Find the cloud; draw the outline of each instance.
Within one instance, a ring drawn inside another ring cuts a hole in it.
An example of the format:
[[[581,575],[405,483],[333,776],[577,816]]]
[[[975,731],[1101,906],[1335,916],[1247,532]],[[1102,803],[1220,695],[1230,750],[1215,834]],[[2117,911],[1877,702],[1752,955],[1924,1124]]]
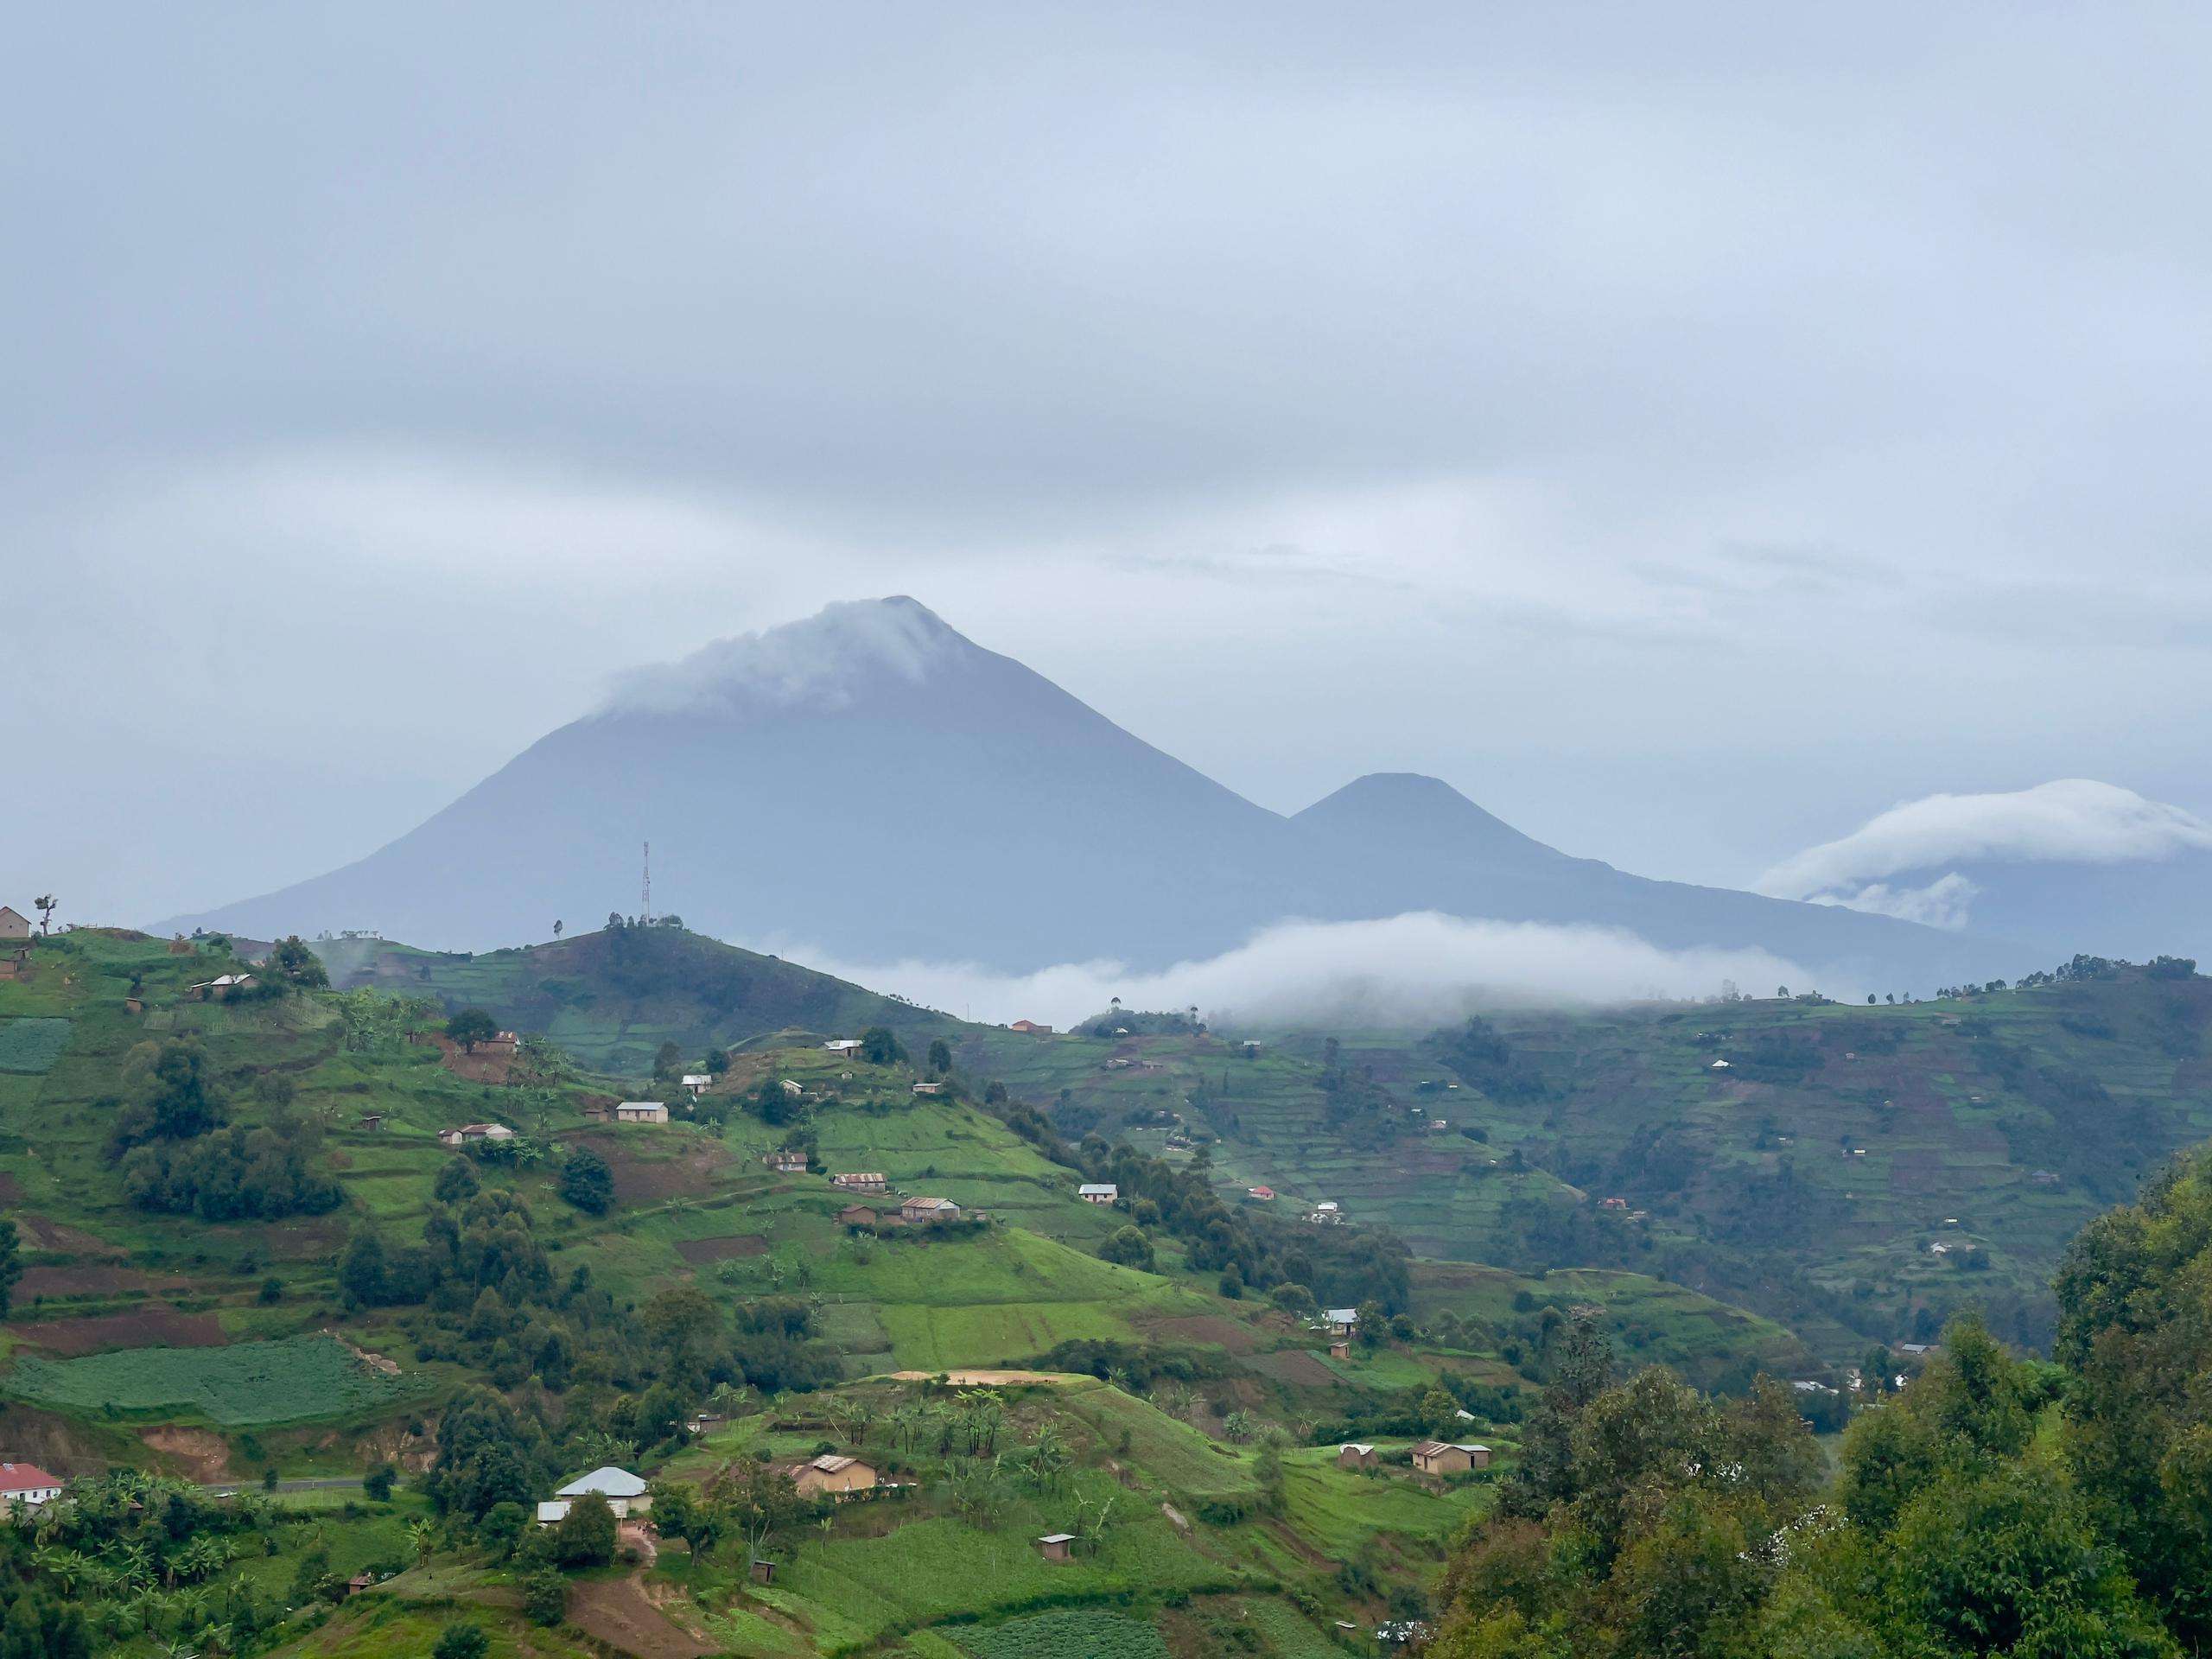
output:
[[[1964,927],[1979,887],[1955,870],[1918,886],[1892,887],[1886,877],[1986,861],[2106,864],[2158,861],[2187,851],[2212,850],[2212,824],[2179,807],[2152,800],[2126,788],[2085,779],[2068,778],[2010,792],[1932,795],[1884,811],[1849,836],[1809,849],[1766,872],[1755,885],[1758,891],[1773,896],[1840,905],[1947,927]]]
[[[887,675],[915,684],[962,649],[961,639],[926,607],[907,596],[834,603],[810,618],[711,643],[675,663],[630,670],[618,677],[602,712],[726,713],[763,702],[781,709],[804,703],[835,708],[850,702],[866,682]]]
[[[1000,974],[974,964],[911,961],[879,964],[839,963],[817,951],[794,947],[791,954],[818,969],[965,1017],[1001,1023],[1027,1017],[1065,1026],[1105,1008],[1113,996],[1132,1007],[1173,1009],[1196,1006],[1208,1020],[1249,1027],[1328,1020],[1396,1026],[1440,1025],[1483,1006],[1588,1006],[1716,995],[1726,979],[1761,989],[1778,982],[1808,988],[1818,982],[1802,967],[1757,950],[1665,950],[1624,930],[1459,918],[1430,912],[1411,913],[1356,923],[1286,923],[1266,929],[1237,950],[1147,975],[1109,961],[1069,963],[1021,975]]]

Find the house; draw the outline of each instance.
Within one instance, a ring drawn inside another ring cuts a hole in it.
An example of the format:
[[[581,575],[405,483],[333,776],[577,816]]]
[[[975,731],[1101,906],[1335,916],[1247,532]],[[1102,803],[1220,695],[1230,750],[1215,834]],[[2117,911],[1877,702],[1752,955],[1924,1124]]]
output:
[[[956,1219],[960,1214],[959,1205],[950,1201],[938,1197],[914,1196],[905,1199],[900,1207],[901,1217],[910,1223],[923,1223]]]
[[[1074,1541],[1073,1534],[1055,1533],[1041,1536],[1035,1541],[1041,1557],[1048,1561],[1065,1562],[1071,1560],[1071,1546]]]
[[[823,1454],[805,1462],[790,1465],[787,1471],[801,1497],[825,1494],[836,1499],[878,1486],[880,1478],[877,1468],[864,1460],[849,1455]]]
[[[560,1488],[553,1500],[538,1503],[536,1517],[540,1525],[556,1524],[565,1518],[575,1499],[589,1494],[603,1497],[619,1519],[650,1512],[652,1502],[645,1480],[633,1473],[613,1465],[603,1465]]]
[[[1731,1063],[1724,1058],[1716,1058],[1710,1065],[1708,1069],[1731,1069]]]
[[[1314,1206],[1312,1219],[1318,1224],[1329,1224],[1340,1222],[1343,1217],[1338,1201],[1319,1201]]]
[[[346,1595],[349,1598],[372,1587],[376,1581],[373,1573],[363,1572],[346,1580],[344,1587]]]
[[[1340,1446],[1337,1460],[1338,1467],[1344,1469],[1366,1469],[1377,1467],[1376,1448],[1372,1444],[1346,1443]]]
[[[669,1120],[668,1109],[664,1103],[655,1102],[623,1102],[617,1104],[615,1114],[618,1122],[665,1124]]]
[[[32,925],[28,918],[15,910],[12,906],[0,906],[0,940],[22,940],[32,937]]]
[[[680,1085],[695,1096],[703,1094],[710,1086],[713,1079],[710,1073],[683,1074],[680,1079]]]
[[[19,1504],[26,1509],[37,1509],[61,1495],[63,1480],[36,1465],[29,1463],[0,1461],[0,1510],[11,1510]]]
[[[1086,1183],[1078,1186],[1078,1196],[1084,1202],[1101,1205],[1110,1205],[1116,1202],[1118,1196],[1118,1186],[1114,1184]]]
[[[912,1085],[912,1093],[918,1096],[936,1096],[942,1092],[944,1085],[941,1082],[931,1081],[918,1081]]]
[[[497,1142],[514,1139],[516,1132],[503,1124],[479,1122],[438,1131],[438,1139],[442,1144],[450,1147],[458,1147],[481,1141]]]
[[[721,1414],[709,1411],[702,1410],[687,1419],[685,1426],[687,1432],[696,1435],[704,1433],[724,1421]]]
[[[492,1037],[477,1044],[478,1052],[489,1054],[512,1056],[518,1051],[520,1041],[518,1034],[512,1031],[501,1030],[494,1033]]]
[[[1630,1208],[1625,1198],[1619,1197],[1607,1197],[1601,1201],[1600,1207],[1603,1211],[1624,1212]]]
[[[1902,1343],[1897,1345],[1898,1351],[1909,1357],[1924,1357],[1936,1351],[1937,1344],[1930,1343]]]
[[[836,1218],[840,1224],[850,1227],[873,1227],[878,1224],[879,1217],[876,1209],[865,1205],[855,1204],[845,1206],[837,1212]]]
[[[796,1099],[804,1097],[804,1090],[803,1086],[794,1079],[785,1078],[780,1080],[780,1086],[786,1096]]]
[[[360,1115],[359,1120],[361,1128],[369,1132],[381,1131],[387,1119],[387,1115],[381,1112],[366,1112]]]
[[[1276,1195],[1274,1189],[1266,1185],[1255,1185],[1248,1188],[1248,1197],[1255,1200],[1264,1202],[1272,1202]]]
[[[888,1193],[889,1183],[887,1176],[880,1172],[836,1173],[830,1177],[833,1186],[842,1190],[875,1193]]]
[[[1051,1026],[1024,1019],[1012,1022],[1008,1029],[1016,1033],[1027,1034],[1051,1034],[1054,1028]]]
[[[842,1056],[850,1056],[861,1047],[860,1039],[840,1039],[829,1040],[823,1045],[828,1052]]]
[[[1487,1468],[1491,1460],[1491,1449],[1479,1444],[1427,1441],[1416,1445],[1412,1451],[1413,1464],[1418,1472],[1437,1477]]]
[[[1348,1338],[1355,1332],[1357,1324],[1357,1310],[1354,1307],[1338,1307],[1325,1310],[1325,1318],[1333,1337]]]
[[[802,1151],[789,1149],[779,1149],[767,1154],[766,1160],[769,1167],[780,1173],[804,1173],[807,1167],[807,1155]]]
[[[248,974],[231,975],[226,973],[210,981],[188,986],[184,994],[189,998],[200,1001],[225,1000],[254,982],[254,976]]]

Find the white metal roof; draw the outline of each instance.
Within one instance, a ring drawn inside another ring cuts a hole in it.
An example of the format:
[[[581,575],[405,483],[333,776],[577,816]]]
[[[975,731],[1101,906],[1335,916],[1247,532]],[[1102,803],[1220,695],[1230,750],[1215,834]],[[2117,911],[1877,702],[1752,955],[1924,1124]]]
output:
[[[608,1497],[634,1497],[645,1493],[648,1483],[635,1474],[613,1465],[605,1465],[558,1489],[557,1496],[568,1498],[592,1493]]]

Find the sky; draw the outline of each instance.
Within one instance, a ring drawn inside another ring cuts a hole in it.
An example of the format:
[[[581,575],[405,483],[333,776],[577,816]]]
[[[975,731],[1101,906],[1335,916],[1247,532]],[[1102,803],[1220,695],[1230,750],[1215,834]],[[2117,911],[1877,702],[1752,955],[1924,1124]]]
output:
[[[2183,6],[987,5],[55,7],[18,17],[0,83],[0,201],[12,249],[0,266],[0,594],[12,636],[0,740],[16,776],[0,840],[0,893],[57,890],[73,918],[142,922],[264,890],[365,854],[604,696],[626,671],[845,599],[903,592],[1257,802],[1289,811],[1370,770],[1429,772],[1540,839],[1645,874],[1746,885],[1909,801],[2095,779],[2212,818],[2212,504],[2196,485],[2212,430],[2212,118],[2200,93],[2212,14]]]

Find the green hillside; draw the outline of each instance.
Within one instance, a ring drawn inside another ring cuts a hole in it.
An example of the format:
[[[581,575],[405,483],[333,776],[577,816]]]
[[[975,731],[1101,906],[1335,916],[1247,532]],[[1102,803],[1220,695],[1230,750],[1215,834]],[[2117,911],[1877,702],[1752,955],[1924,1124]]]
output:
[[[1294,1656],[1327,1651],[1334,1626],[1421,1611],[1453,1530],[1485,1506],[1571,1303],[1708,1376],[1806,1363],[1785,1332],[1637,1275],[1397,1279],[1362,1236],[1302,1243],[1288,1223],[1224,1242],[1172,1177],[1116,1164],[1133,1197],[1109,1209],[1076,1198],[1098,1168],[1007,1108],[980,1072],[930,1076],[918,1052],[870,1062],[825,1051],[817,1039],[756,1040],[665,1125],[604,1122],[605,1106],[639,1090],[534,1037],[511,1058],[457,1051],[424,998],[287,983],[279,965],[241,963],[226,945],[84,930],[38,943],[33,978],[0,982],[0,1188],[22,1271],[0,1336],[0,1445],[11,1456],[168,1494],[254,1562],[241,1587],[124,1612],[124,1582],[73,1592],[137,1654],[224,1625],[242,1651],[415,1656],[454,1621],[483,1623],[498,1653],[1024,1652],[1023,1643],[1150,1639]],[[495,1492],[532,1500],[576,1470],[619,1460],[726,1506],[730,1471],[843,1444],[915,1484],[898,1503],[780,1511],[755,1544],[736,1533],[565,1575],[563,1621],[539,1628],[515,1611],[551,1535],[502,1539]],[[1325,1299],[1384,1300],[1358,1344],[1332,1357],[1304,1289],[1272,1298],[1219,1265],[1222,1249],[1245,1265],[1294,1261]],[[936,1228],[850,1224],[832,1170],[879,1172],[894,1191],[952,1200],[962,1217]],[[1497,1470],[1441,1484],[1414,1479],[1405,1447],[1440,1428],[1484,1440]],[[143,1546],[160,1563],[172,1547],[101,1499],[79,1553]],[[1003,1441],[986,1453],[935,1428],[983,1408],[1001,1414]],[[514,1140],[457,1153],[437,1132],[474,1122],[511,1126]],[[1383,1448],[1379,1471],[1338,1470],[1334,1445],[1357,1436]],[[1071,1563],[1042,1561],[1033,1539],[1060,1529],[1083,1541]],[[327,1584],[366,1569],[377,1589],[334,1608]],[[389,1498],[348,1484],[387,1461],[402,1471]],[[263,1478],[340,1484],[216,1497]],[[246,971],[256,982],[224,1001],[193,988]],[[752,1580],[751,1548],[779,1560],[774,1584]],[[680,1419],[705,1405],[723,1421],[695,1437]],[[1109,1260],[1124,1232],[1140,1238],[1143,1262]]]
[[[779,958],[751,952],[673,925],[613,927],[543,944],[478,954],[430,952],[378,939],[359,938],[313,942],[340,989],[367,986],[435,1000],[448,1010],[480,1007],[509,1028],[545,1036],[588,1065],[613,1072],[644,1072],[664,1041],[698,1055],[715,1046],[735,1050],[785,1033],[849,1035],[879,1024],[920,1039],[957,1028],[960,1021]]]
[[[1598,1265],[1634,1268],[1764,1310],[1841,1357],[1872,1339],[1927,1338],[1951,1309],[1980,1305],[2005,1333],[2031,1341],[2048,1335],[2050,1277],[2066,1239],[2172,1153],[2212,1136],[2212,980],[2090,961],[2027,986],[1879,1007],[1775,998],[1573,1014],[1502,1014],[1471,1033],[1267,1033],[1256,1052],[1226,1036],[1155,1027],[1127,1038],[971,1034],[963,1052],[1050,1110],[1069,1134],[1090,1128],[1153,1149],[1173,1135],[1207,1140],[1224,1191],[1265,1184],[1289,1207],[1334,1200],[1351,1221],[1385,1224],[1427,1256],[1537,1269]]]

